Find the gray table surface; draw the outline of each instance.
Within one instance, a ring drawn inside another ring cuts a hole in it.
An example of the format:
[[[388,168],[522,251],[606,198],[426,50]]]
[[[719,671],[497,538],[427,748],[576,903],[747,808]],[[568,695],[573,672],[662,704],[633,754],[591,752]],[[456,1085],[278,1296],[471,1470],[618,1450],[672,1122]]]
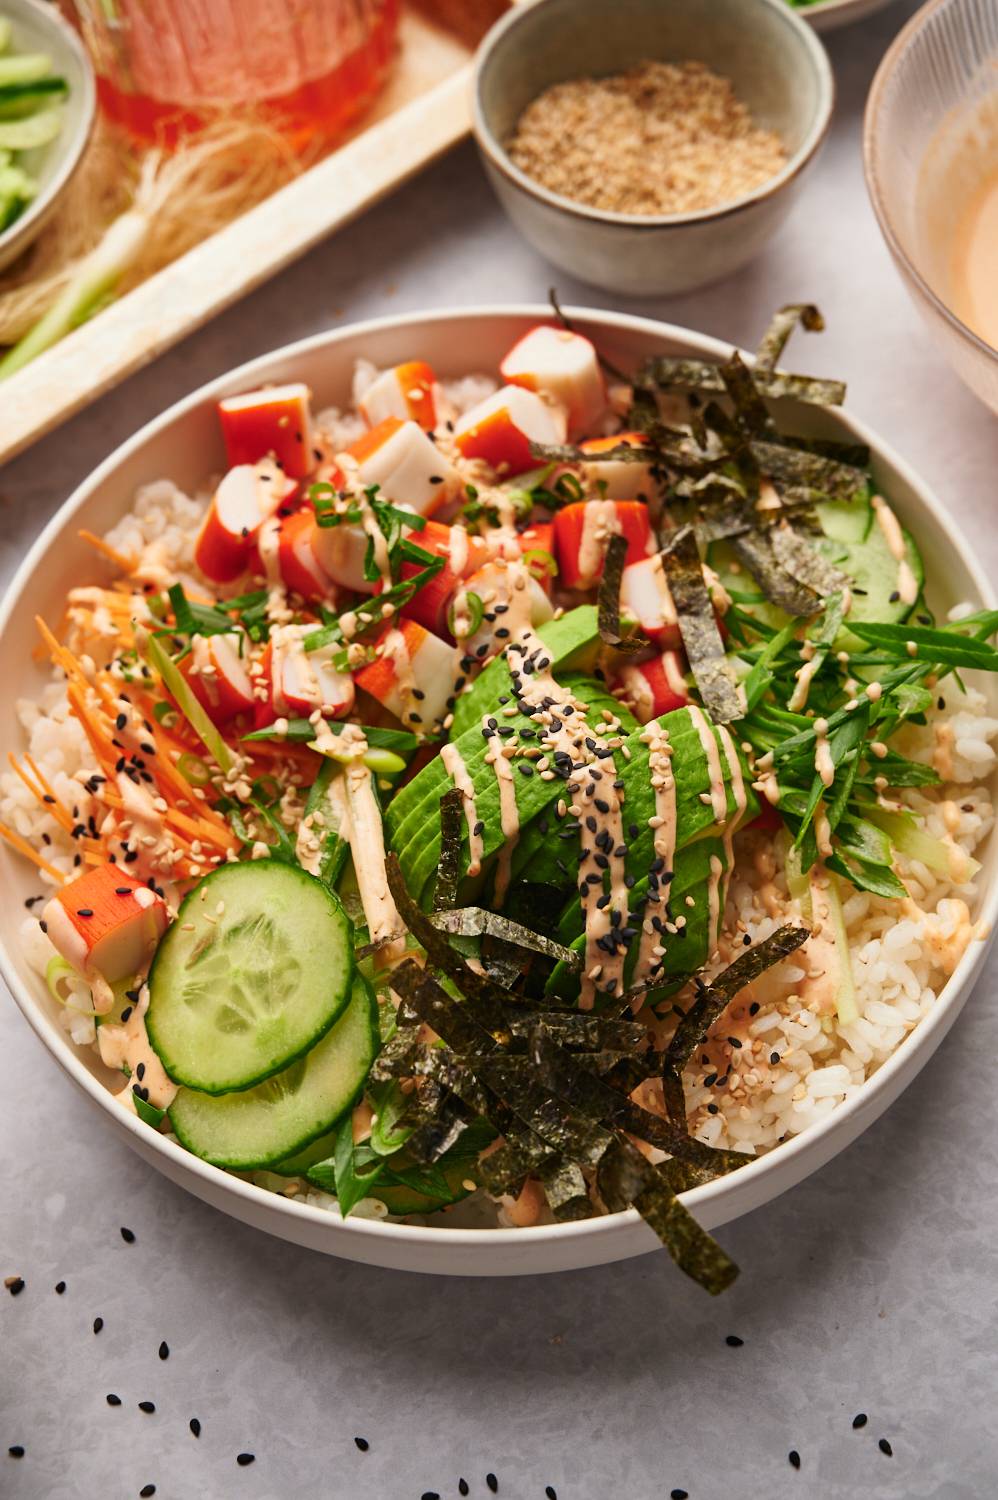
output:
[[[714,1303],[658,1256],[564,1277],[498,1282],[421,1278],[362,1268],[288,1246],[227,1219],[158,1177],[108,1132],[36,1042],[7,996],[0,1004],[0,1275],[23,1274],[27,1287],[16,1299],[0,1293],[0,1495],[10,1500],[126,1500],[152,1481],[160,1499],[416,1500],[425,1490],[456,1497],[459,1475],[483,1498],[490,1469],[508,1500],[538,1500],[552,1484],[561,1500],[658,1499],[680,1486],[694,1499],[986,1497],[998,1491],[996,1288],[998,1284],[998,1117],[991,1061],[998,1045],[996,954],[952,1035],[906,1095],[851,1149],[787,1197],[720,1231],[744,1274]],[[903,451],[952,507],[988,564],[998,564],[992,519],[998,428],[931,349],[882,246],[863,188],[860,159],[861,109],[878,57],[913,5],[903,3],[830,41],[840,93],[832,139],[785,233],[758,262],[726,285],[639,309],[751,346],[772,308],[789,300],[819,300],[830,331],[796,350],[800,367],[848,377],[851,407]],[[479,301],[543,300],[551,269],[519,241],[494,203],[467,145],[359,222],[0,473],[0,545],[4,580],[51,511],[117,442],[175,398],[233,364],[304,334],[366,316]],[[558,277],[564,299],[605,306],[608,299]],[[238,1469],[236,1453],[254,1451],[255,1465]],[[199,1442],[187,1430],[193,1414],[204,1424]],[[850,1426],[859,1410],[871,1416],[862,1432]]]

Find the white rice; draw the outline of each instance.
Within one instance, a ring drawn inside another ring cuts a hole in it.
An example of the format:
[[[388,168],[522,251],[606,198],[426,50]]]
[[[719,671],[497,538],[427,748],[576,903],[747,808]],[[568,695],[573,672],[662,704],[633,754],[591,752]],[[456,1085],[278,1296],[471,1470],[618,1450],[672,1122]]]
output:
[[[843,908],[859,1017],[843,1025],[828,1002],[829,939],[819,934],[788,960],[747,988],[715,1027],[706,1048],[699,1048],[684,1077],[691,1128],[702,1142],[758,1154],[816,1124],[850,1096],[893,1054],[931,1009],[973,934],[975,883],[937,874],[916,861],[901,858],[896,869],[909,890],[909,900],[901,904],[843,887]],[[946,784],[938,789],[904,792],[902,800],[923,818],[926,831],[971,857],[993,826],[994,812],[987,783],[995,768],[998,725],[980,691],[961,692],[948,680],[944,708],[933,708],[926,728],[911,727],[895,741],[907,756],[938,764],[943,742]],[[15,707],[30,754],[63,802],[86,820],[93,802],[82,784],[97,767],[82,728],[69,713],[64,683],[55,672],[33,699],[20,699]],[[728,894],[722,943],[714,966],[730,961],[747,936],[756,943],[797,914],[772,837],[750,829],[736,839],[736,864]],[[208,497],[190,497],[166,479],[140,488],[131,511],[108,532],[106,540],[119,551],[153,560],[154,567],[182,577],[192,568],[193,543]],[[12,772],[0,772],[0,817],[66,875],[74,873],[74,842]],[[77,986],[59,1017],[75,1043],[94,1046],[94,1026]],[[364,427],[358,415],[332,409],[319,414],[318,425],[335,449],[351,441]],[[339,1213],[335,1197],[267,1173],[256,1173],[253,1179],[310,1205]],[[488,377],[473,376],[444,385],[444,397],[457,414],[496,388]],[[34,917],[26,915],[21,930],[27,962],[41,975],[55,951]],[[378,372],[360,361],[354,381],[355,400]],[[372,1198],[353,1210],[354,1215],[384,1217],[385,1206]],[[54,882],[40,871],[39,887],[46,891]],[[744,1044],[734,1048],[725,1038],[738,1033]]]

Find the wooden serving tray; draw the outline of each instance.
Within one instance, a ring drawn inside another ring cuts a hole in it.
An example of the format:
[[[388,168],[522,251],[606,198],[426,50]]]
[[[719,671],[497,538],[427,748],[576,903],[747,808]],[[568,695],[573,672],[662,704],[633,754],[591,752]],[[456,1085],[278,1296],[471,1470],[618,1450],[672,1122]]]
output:
[[[401,18],[399,55],[385,91],[345,143],[307,171],[98,314],[0,386],[0,462],[10,458],[306,252],[312,246],[380,200],[462,138],[470,128],[471,45],[408,7]]]

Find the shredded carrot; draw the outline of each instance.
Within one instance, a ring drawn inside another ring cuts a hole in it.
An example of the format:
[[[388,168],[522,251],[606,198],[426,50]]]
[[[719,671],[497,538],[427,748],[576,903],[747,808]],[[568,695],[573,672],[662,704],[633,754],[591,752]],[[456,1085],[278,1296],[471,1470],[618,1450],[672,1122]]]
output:
[[[120,552],[94,533],[85,528],[78,531],[78,536],[115,564],[123,573],[131,573],[137,565],[137,560],[129,555]]]
[[[0,836],[4,839],[15,849],[55,879],[61,884],[65,883],[67,876],[48,862],[23,838],[5,825],[0,824]]]
[[[18,762],[12,752],[7,755],[9,763],[22,782],[46,811],[50,812],[52,816],[68,833],[73,825],[70,815],[47,787],[30,758],[25,757],[34,773],[39,776],[39,785],[34,784],[23,767]]]

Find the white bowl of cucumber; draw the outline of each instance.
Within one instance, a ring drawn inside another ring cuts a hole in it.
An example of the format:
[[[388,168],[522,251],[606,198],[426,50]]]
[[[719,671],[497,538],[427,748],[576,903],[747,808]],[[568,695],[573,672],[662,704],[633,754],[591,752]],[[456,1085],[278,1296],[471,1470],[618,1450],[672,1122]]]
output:
[[[54,6],[35,0],[4,0],[0,10],[0,269],[24,253],[55,212],[87,146],[96,116],[96,86],[92,67],[79,37]]]
[[[113,453],[60,509],[24,561],[0,611],[0,652],[6,665],[9,698],[38,696],[43,682],[35,653],[37,614],[59,619],[70,587],[101,581],[102,564],[78,536],[82,528],[100,536],[123,517],[138,487],[166,475],[191,494],[226,461],[215,412],[220,398],[264,385],[304,381],[312,390],[316,408],[351,405],[351,375],[357,359],[385,369],[419,357],[444,379],[468,374],[470,348],[475,369],[492,370],[528,330],[551,317],[546,307],[483,307],[378,320],[319,335],[242,366],[199,390],[154,420]],[[394,1269],[453,1275],[537,1274],[604,1264],[654,1250],[657,1237],[634,1209],[568,1222],[544,1223],[518,1229],[479,1226],[457,1214],[417,1222],[351,1217],[275,1192],[200,1159],[113,1099],[122,1082],[104,1067],[93,1049],[74,1046],[46,987],[24,952],[24,903],[39,891],[38,873],[5,846],[0,853],[7,899],[0,914],[0,967],[19,1008],[59,1065],[97,1107],[106,1123],[160,1173],[227,1214],[291,1242],[354,1260]],[[740,1168],[684,1192],[682,1201],[708,1231],[762,1205],[814,1172],[863,1132],[917,1075],[958,1016],[985,958],[998,906],[995,847],[991,841],[981,844],[972,931],[936,1000],[884,1062],[822,1118]],[[924,598],[941,621],[958,602],[994,609],[996,593],[941,504],[905,463],[862,425],[838,410],[779,399],[771,404],[778,421],[800,436],[869,446],[874,481],[932,565]],[[609,366],[629,372],[657,354],[722,364],[731,351],[715,339],[640,317],[571,309],[572,326],[594,342]],[[4,752],[22,750],[18,727],[10,715],[3,728]]]

